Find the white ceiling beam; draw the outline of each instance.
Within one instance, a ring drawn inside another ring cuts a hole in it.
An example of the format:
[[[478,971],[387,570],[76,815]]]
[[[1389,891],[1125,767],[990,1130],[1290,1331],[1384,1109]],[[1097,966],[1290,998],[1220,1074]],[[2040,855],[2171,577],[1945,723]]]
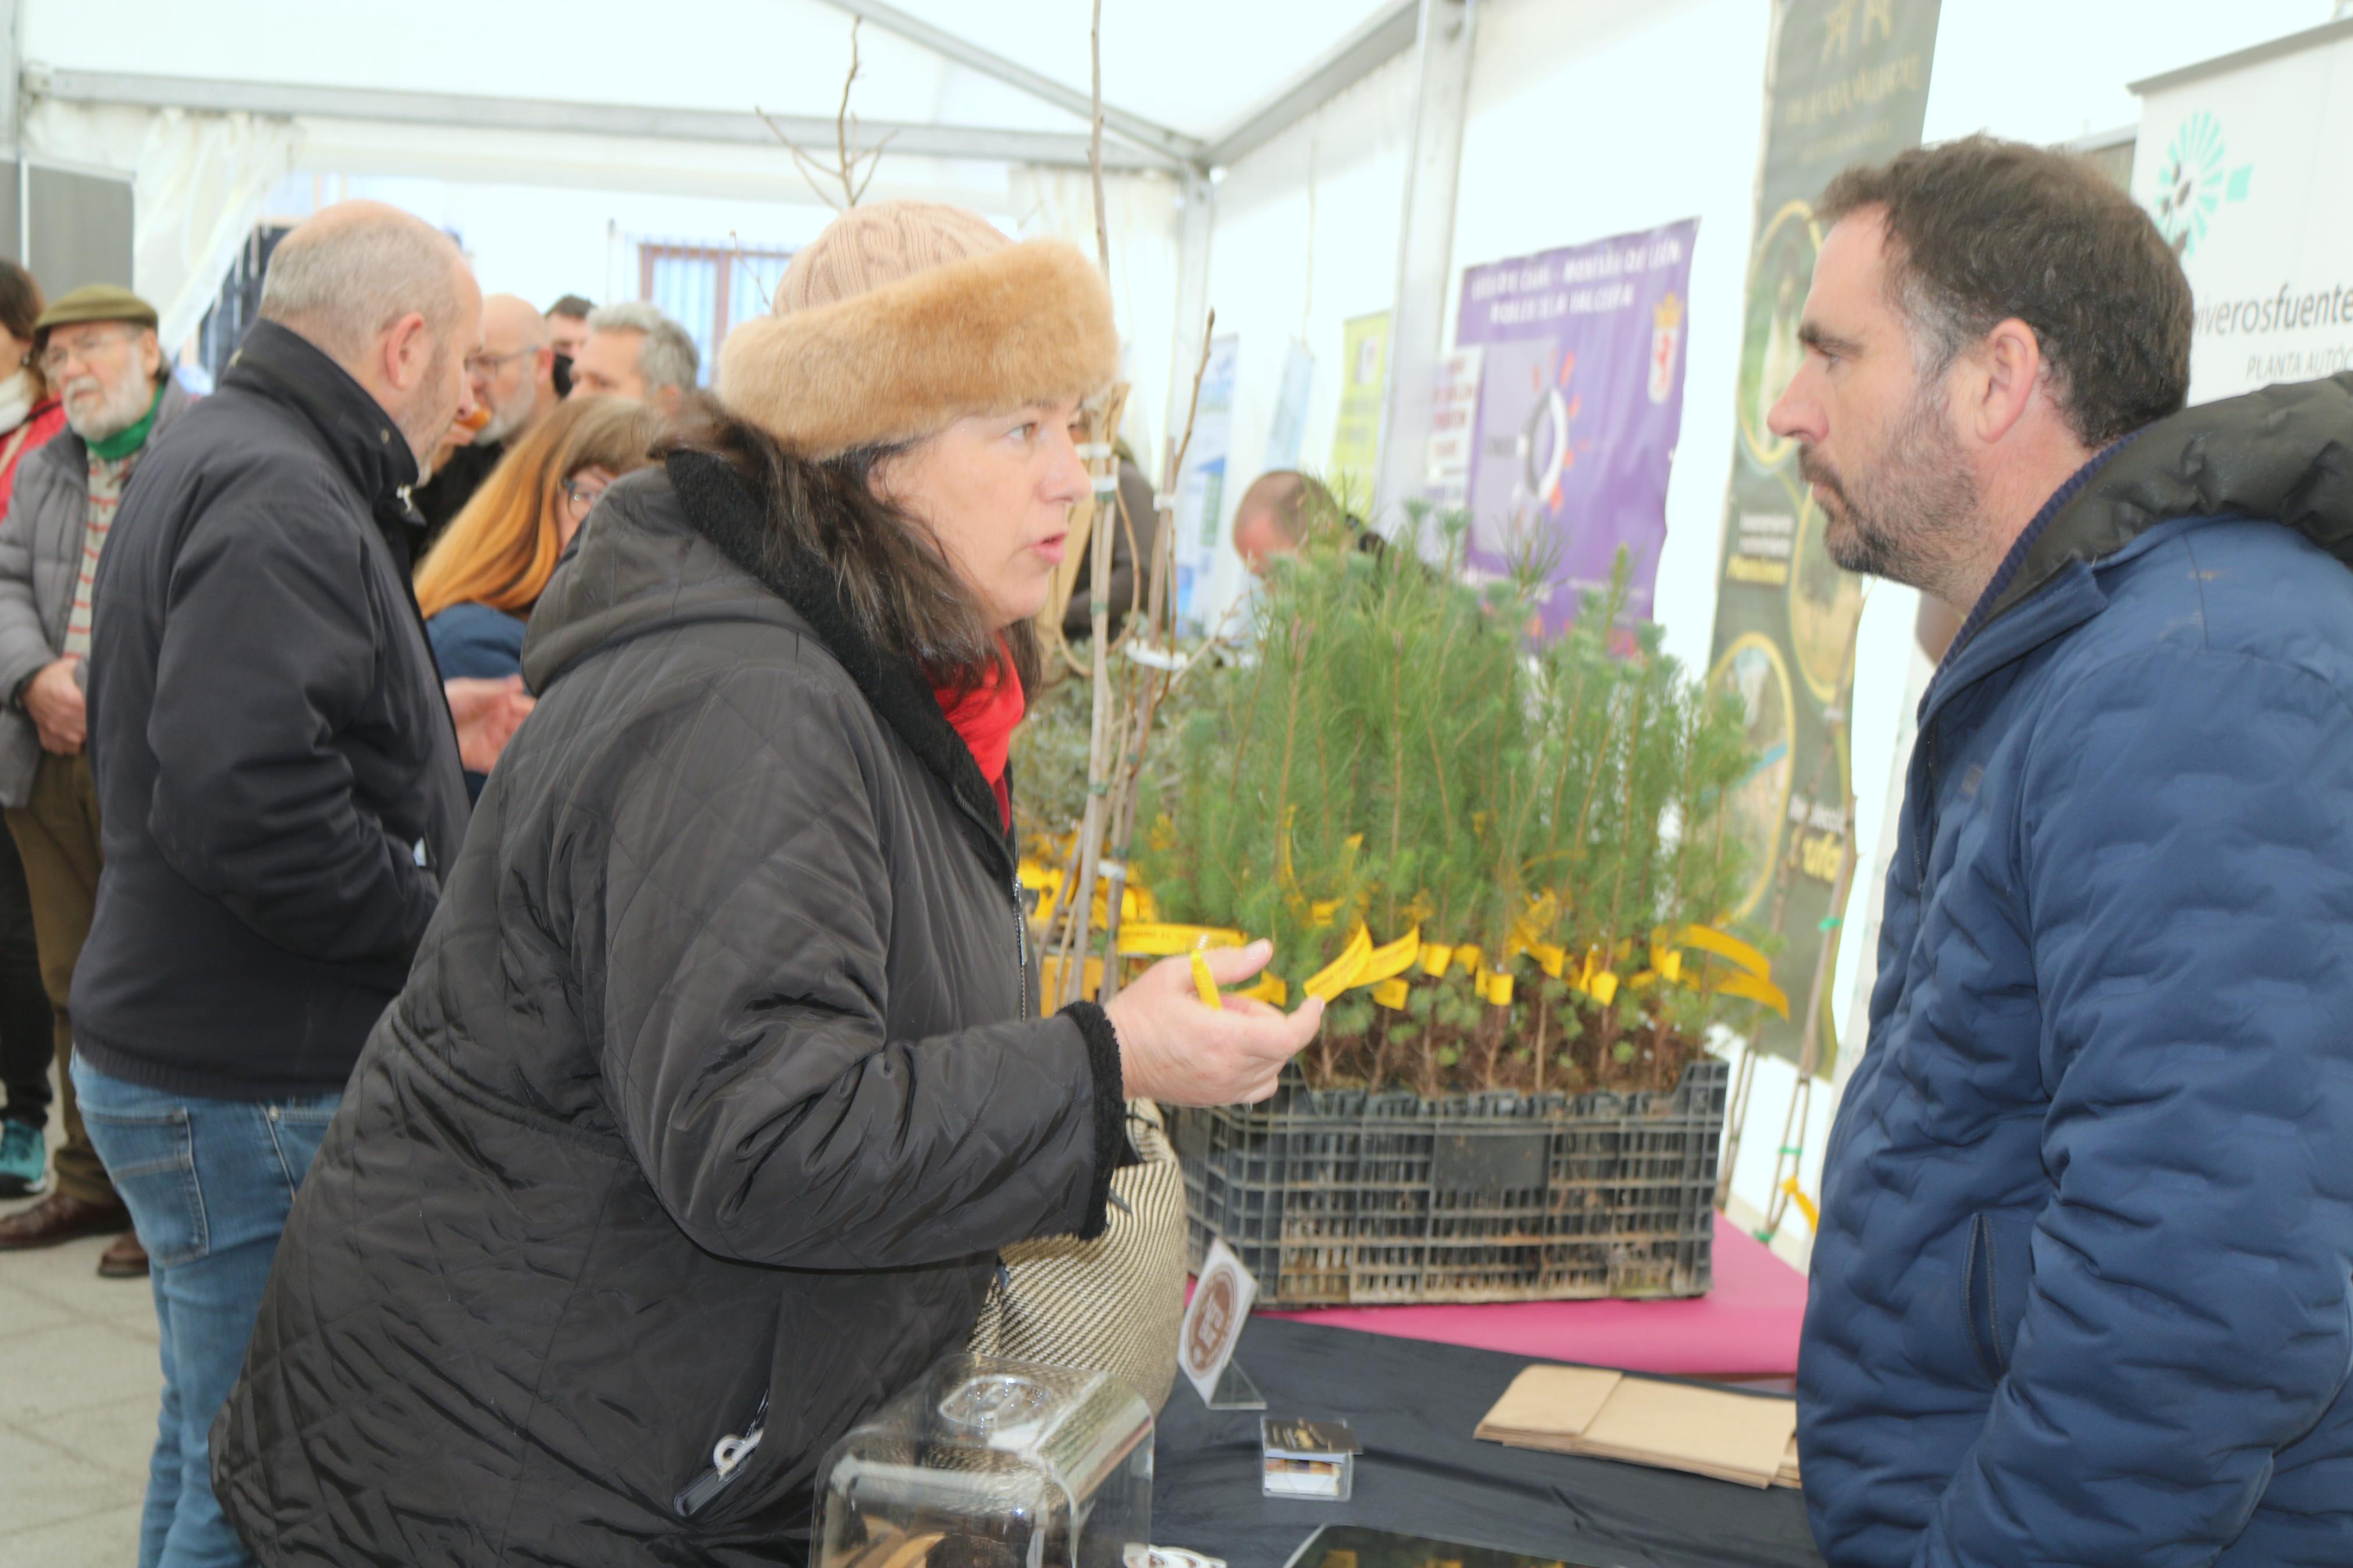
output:
[[[954,33],[934,26],[879,0],[824,0],[836,8],[873,24],[933,52],[1090,121],[1094,111],[1092,96],[980,47]],[[1200,140],[1107,103],[1103,110],[1104,129],[1179,163],[1199,163],[1206,147]]]
[[[110,104],[504,131],[777,146],[776,133],[756,113],[680,108],[607,104],[60,69],[30,65],[22,73],[25,95],[76,103]],[[1089,140],[1084,134],[951,125],[860,122],[852,149],[872,151],[887,142],[889,153],[912,156],[1087,168]],[[825,156],[836,144],[836,123],[831,118],[771,115],[774,125],[811,154]],[[1168,157],[1105,142],[1105,167],[1125,171],[1167,171]]]
[[[1419,14],[1419,0],[1398,0],[1346,37],[1295,80],[1209,143],[1201,157],[1208,166],[1229,167],[1384,65],[1414,47],[1417,40]]]

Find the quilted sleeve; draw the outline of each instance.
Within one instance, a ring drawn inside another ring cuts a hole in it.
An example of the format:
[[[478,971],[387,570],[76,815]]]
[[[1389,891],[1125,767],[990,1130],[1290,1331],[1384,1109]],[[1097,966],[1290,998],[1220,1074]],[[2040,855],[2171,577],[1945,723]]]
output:
[[[603,970],[584,987],[601,1016],[601,1079],[624,1131],[664,1208],[701,1247],[753,1262],[814,1268],[877,1269],[964,1258],[1039,1234],[1099,1233],[1124,1113],[1116,1042],[1098,1010],[993,1024],[932,1039],[892,1038],[886,1027],[892,882],[868,773],[898,766],[872,725],[845,709],[860,699],[794,670],[749,666],[619,743],[631,752],[593,809],[611,816],[598,853],[575,855],[572,950]],[[1016,910],[1009,886],[1002,907],[975,912],[980,940],[1015,963]],[[892,845],[891,853],[971,854],[964,843]]]
[[[27,451],[16,474],[17,482],[5,513],[0,513],[0,701],[14,700],[21,687],[58,657],[44,633],[33,591],[35,510],[57,488],[45,475],[28,471],[33,453]]]
[[[1943,1497],[1914,1559],[1919,1564],[2209,1564],[2236,1538],[2274,1474],[2275,1458],[2314,1426],[2340,1394],[2353,1352],[2353,718],[2334,688],[2306,671],[2243,655],[2182,647],[2155,651],[2094,672],[2049,707],[2033,737],[2018,855],[2045,1020],[2043,1073],[2052,1096],[2042,1148],[2054,1191],[2032,1235],[2032,1282],[2013,1352],[1978,1442]]]

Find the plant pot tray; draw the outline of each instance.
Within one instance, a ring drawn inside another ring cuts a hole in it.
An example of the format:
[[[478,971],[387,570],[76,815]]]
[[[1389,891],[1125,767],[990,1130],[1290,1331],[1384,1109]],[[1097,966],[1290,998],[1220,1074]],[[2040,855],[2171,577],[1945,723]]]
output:
[[[1189,1250],[1197,1267],[1213,1237],[1222,1237],[1259,1282],[1258,1305],[1271,1308],[1699,1296],[1710,1288],[1714,1196],[1727,1092],[1728,1065],[1708,1057],[1689,1063],[1672,1090],[1630,1094],[1474,1094],[1431,1100],[1406,1091],[1313,1090],[1291,1083],[1263,1106],[1172,1110],[1169,1121],[1187,1184]]]

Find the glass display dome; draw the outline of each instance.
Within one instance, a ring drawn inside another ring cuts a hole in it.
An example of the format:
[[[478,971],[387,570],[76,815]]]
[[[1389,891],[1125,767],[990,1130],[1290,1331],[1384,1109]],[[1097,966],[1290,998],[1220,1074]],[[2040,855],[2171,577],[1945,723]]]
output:
[[[1009,1361],[960,1356],[944,1361],[848,1436],[828,1457],[820,1507],[818,1568],[1148,1568],[1154,1420],[1135,1390],[1113,1376]]]

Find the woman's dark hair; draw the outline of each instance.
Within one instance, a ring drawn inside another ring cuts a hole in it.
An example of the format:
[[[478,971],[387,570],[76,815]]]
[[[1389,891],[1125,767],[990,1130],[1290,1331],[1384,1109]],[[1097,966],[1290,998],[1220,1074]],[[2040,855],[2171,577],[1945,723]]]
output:
[[[0,259],[0,326],[19,341],[29,343],[35,339],[37,321],[46,307],[41,287],[29,272],[15,262]],[[36,384],[36,402],[46,393],[46,384],[36,360],[28,357],[24,366]],[[0,376],[9,373],[9,367],[0,366]]]
[[[1036,691],[1040,669],[1034,626],[1025,618],[997,634],[927,524],[876,494],[871,482],[876,464],[905,448],[864,448],[817,462],[788,453],[766,432],[702,399],[655,451],[658,458],[675,451],[702,451],[727,460],[751,485],[781,542],[814,555],[830,569],[845,613],[858,630],[880,648],[914,658],[932,683],[961,695],[977,688],[1008,656],[1026,691]]]
[[[2004,319],[2017,318],[2032,329],[2052,375],[2055,398],[2083,443],[2096,448],[2185,405],[2193,319],[2191,293],[2179,261],[2147,215],[2101,173],[2082,159],[2041,148],[1976,135],[1904,153],[1884,164],[1851,168],[1831,181],[1816,210],[1824,226],[1866,208],[1884,211],[1889,273],[1896,301],[1912,322],[1924,374],[1939,371]]]

